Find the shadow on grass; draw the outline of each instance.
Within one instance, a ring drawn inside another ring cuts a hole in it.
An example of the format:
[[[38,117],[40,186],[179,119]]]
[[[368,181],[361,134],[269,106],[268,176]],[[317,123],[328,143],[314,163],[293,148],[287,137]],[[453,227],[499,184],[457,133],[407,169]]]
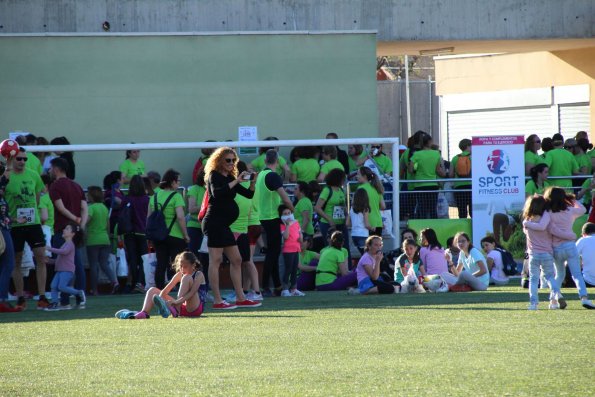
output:
[[[405,294],[350,296],[344,291],[326,292],[307,291],[305,297],[279,298],[266,298],[261,308],[232,310],[218,312],[211,309],[211,304],[207,304],[205,317],[236,317],[281,318],[306,317],[307,314],[291,315],[286,313],[280,314],[275,312],[322,310],[400,309],[427,310],[510,311],[525,310],[528,302],[528,290],[509,285],[482,292],[431,294]],[[114,312],[124,308],[140,310],[144,297],[140,295],[118,295],[110,296],[92,297],[88,299],[87,309],[83,310],[72,309],[67,311],[47,312],[35,310],[34,301],[29,301],[31,307],[21,313],[0,313],[0,325],[13,323],[47,321],[62,321],[96,319],[115,319]],[[545,302],[547,298],[547,291],[543,290],[540,293],[540,301]],[[576,294],[566,293],[568,301],[578,300]]]

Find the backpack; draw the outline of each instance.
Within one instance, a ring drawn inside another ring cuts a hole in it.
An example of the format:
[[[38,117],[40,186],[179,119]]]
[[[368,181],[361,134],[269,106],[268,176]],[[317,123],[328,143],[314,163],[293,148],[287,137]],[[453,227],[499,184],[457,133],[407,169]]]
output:
[[[459,155],[458,160],[457,158],[456,168],[455,166],[456,174],[460,177],[470,177],[471,175],[471,162],[470,155]]]
[[[178,192],[173,192],[168,196],[166,200],[160,208],[157,199],[157,192],[154,196],[154,210],[147,219],[145,233],[148,240],[155,242],[160,242],[166,240],[176,220],[176,217],[173,218],[171,223],[168,228],[165,222],[165,217],[163,212],[173,197]]]
[[[513,257],[511,253],[503,248],[498,247],[494,249],[501,253],[502,260],[503,264],[503,269],[504,273],[508,276],[515,275],[517,274],[517,264]]]
[[[117,221],[118,227],[118,233],[123,234],[132,233],[133,231],[132,214],[132,210],[131,203],[127,202],[120,210]]]
[[[204,218],[206,214],[208,207],[209,201],[209,197],[208,188],[205,192],[198,215],[198,221],[201,222]]]

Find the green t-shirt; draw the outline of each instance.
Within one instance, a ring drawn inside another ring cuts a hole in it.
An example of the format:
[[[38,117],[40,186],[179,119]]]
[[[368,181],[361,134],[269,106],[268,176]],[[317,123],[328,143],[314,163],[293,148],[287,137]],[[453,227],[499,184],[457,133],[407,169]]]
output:
[[[260,222],[258,209],[257,205],[257,201],[254,196],[251,201],[251,207],[249,216],[248,221],[248,226],[260,225]]]
[[[296,220],[302,225],[303,219],[302,213],[305,211],[308,211],[308,219],[307,224],[305,229],[302,227],[302,232],[310,235],[314,235],[314,230],[312,222],[313,210],[313,206],[311,201],[308,197],[304,197],[296,203],[294,212]]]
[[[87,246],[108,245],[110,244],[107,225],[109,210],[103,203],[93,203],[88,206],[88,215],[89,219],[86,228],[86,242]]]
[[[549,168],[549,177],[560,176],[570,176],[579,170],[579,166],[574,156],[568,150],[556,148],[551,150],[546,153],[545,162]],[[571,187],[572,183],[571,179],[555,179],[550,182],[552,186],[565,187]]]
[[[343,166],[339,161],[335,159],[332,159],[327,162],[324,163],[321,167],[320,172],[326,175],[327,174],[332,170],[335,169],[339,169],[345,171]]]
[[[338,249],[334,247],[330,247],[322,252],[317,266],[315,282],[316,286],[324,285],[332,283],[337,278],[337,274],[339,271],[339,265],[347,259],[348,255],[347,250],[344,248]]]
[[[291,167],[291,171],[296,177],[296,181],[302,181],[306,182],[315,181],[320,171],[320,167],[318,161],[315,159],[308,158],[310,159],[300,159],[293,163]]]
[[[317,253],[313,251],[307,250],[302,252],[301,251],[299,258],[300,264],[308,266],[313,259],[316,259]]]
[[[175,194],[169,202],[167,206],[163,211],[166,225],[168,228],[176,216],[176,208],[180,207],[185,208],[184,199],[180,193],[176,192]],[[163,205],[167,199],[173,192],[169,190],[161,190],[155,194],[157,194],[158,209],[161,210]],[[176,237],[182,239],[184,238],[182,231],[177,221],[174,221],[169,236]],[[149,207],[151,211],[155,211],[155,195],[152,195],[149,202]]]
[[[345,224],[346,212],[346,201],[345,194],[343,190],[339,188],[333,190],[332,194],[330,194],[331,187],[325,186],[320,194],[319,199],[325,200],[324,206],[323,206],[325,214],[327,214],[333,221],[337,225],[341,225]],[[325,223],[329,223],[326,219],[321,217],[320,222]]]
[[[543,194],[544,190],[548,187],[551,186],[550,182],[544,180],[543,187],[539,188],[531,178],[526,184],[525,187],[525,192],[526,196],[537,194]]]
[[[358,170],[360,166],[359,167],[356,160],[354,160],[350,155],[348,158],[349,169],[349,173],[353,172]],[[364,151],[358,156],[358,160],[360,160],[363,158],[367,157],[368,153],[365,151]]]
[[[231,231],[237,233],[247,233],[249,217],[252,205],[252,199],[246,198],[240,194],[236,194],[234,199],[239,209],[239,213],[238,216],[234,222],[230,227]],[[246,188],[249,188],[251,182],[242,182],[241,185]]]
[[[404,169],[404,179],[407,180],[413,180],[414,178],[413,174],[409,172],[408,166],[409,160],[410,159],[408,159],[410,151],[408,147],[403,153],[400,158],[399,163],[400,161],[400,169]],[[407,189],[409,190],[413,190],[413,183],[408,183],[407,185]]]
[[[469,156],[471,161],[471,156],[469,152],[468,151],[464,151],[461,153],[456,155],[452,158],[450,166],[454,171],[455,178],[459,178],[460,177],[456,171],[456,167],[459,157],[464,156]],[[464,181],[462,182],[455,182],[453,183],[453,187],[467,186],[471,186],[471,181]],[[464,178],[469,178],[468,176]]]
[[[415,171],[414,176],[414,180],[434,180],[439,178],[436,172],[436,168],[442,159],[439,151],[435,150],[429,150],[425,149],[423,150],[418,150],[412,155],[411,160],[413,162]],[[416,183],[412,184],[414,188],[421,187],[433,187],[438,186],[437,182],[424,182],[420,183]]]
[[[592,178],[589,178],[585,180],[581,186],[582,189],[585,189],[585,193],[583,196],[582,201],[584,205],[590,205],[592,201],[592,194],[591,190],[590,185],[592,181]]]
[[[38,207],[40,210],[43,208],[47,209],[48,214],[48,218],[45,222],[44,224],[50,227],[53,232],[54,224],[54,206],[51,200],[49,193],[41,193],[40,199]]]
[[[40,221],[37,198],[37,194],[40,194],[44,187],[44,185],[39,174],[26,168],[20,173],[12,172],[5,191],[5,198],[9,207],[10,218],[13,219],[12,228],[17,227],[40,224]],[[27,218],[27,222],[19,224],[15,219],[23,217]]]
[[[187,191],[187,198],[193,197],[195,199],[196,205],[199,210],[203,200],[204,195],[206,190],[205,187],[197,185],[192,185]],[[198,213],[193,214],[189,212],[187,220],[187,227],[201,228],[201,224],[198,220]]]
[[[579,154],[575,155],[575,158],[579,167],[579,168],[586,167],[585,175],[586,174],[592,174],[592,167],[591,156],[590,156],[585,153],[581,154]]]
[[[525,151],[524,158],[525,163],[533,164],[533,166],[537,165],[538,164],[545,163],[545,161],[543,157],[529,150],[530,151]]]
[[[265,157],[266,153],[263,153],[253,160],[252,160],[251,164],[255,172],[259,172],[265,169]],[[278,161],[278,166],[276,170],[277,174],[283,176],[283,168],[287,163],[285,159],[285,158],[280,155],[278,157],[279,163]]]
[[[384,154],[381,154],[381,155],[374,157],[373,156],[373,160],[377,165],[379,169],[382,174],[387,174],[391,175],[393,170],[393,166],[392,161],[389,157]]]
[[[364,189],[367,193],[370,206],[369,221],[371,227],[377,228],[383,226],[382,221],[380,210],[380,195],[376,189],[368,182],[366,182],[359,187],[359,189]]]
[[[129,180],[132,176],[137,175],[145,175],[145,165],[143,161],[139,159],[134,163],[129,159],[125,159],[121,164],[119,168],[123,175],[125,175]],[[126,184],[121,187],[124,188],[128,188],[128,184]]]
[[[34,153],[30,152],[26,152],[27,157],[26,168],[31,170],[35,172],[39,175],[43,174],[43,167],[39,159]]]

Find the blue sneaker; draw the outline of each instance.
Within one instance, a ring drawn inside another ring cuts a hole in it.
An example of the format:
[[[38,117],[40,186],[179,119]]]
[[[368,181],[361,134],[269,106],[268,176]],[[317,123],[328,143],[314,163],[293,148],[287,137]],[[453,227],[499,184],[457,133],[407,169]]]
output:
[[[123,309],[116,312],[115,317],[119,319],[134,319],[135,315],[139,312],[135,311],[132,311],[127,309]]]
[[[158,295],[154,295],[153,298],[153,302],[158,310],[160,315],[164,318],[165,318],[169,317],[171,313],[167,304],[165,300]]]

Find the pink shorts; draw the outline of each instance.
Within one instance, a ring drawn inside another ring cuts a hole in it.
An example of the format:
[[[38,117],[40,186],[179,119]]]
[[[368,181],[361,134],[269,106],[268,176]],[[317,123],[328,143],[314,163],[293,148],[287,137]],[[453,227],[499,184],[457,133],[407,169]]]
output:
[[[204,308],[204,304],[201,302],[199,306],[192,312],[188,312],[186,307],[186,303],[183,303],[181,307],[179,316],[184,317],[200,317],[203,312]]]

